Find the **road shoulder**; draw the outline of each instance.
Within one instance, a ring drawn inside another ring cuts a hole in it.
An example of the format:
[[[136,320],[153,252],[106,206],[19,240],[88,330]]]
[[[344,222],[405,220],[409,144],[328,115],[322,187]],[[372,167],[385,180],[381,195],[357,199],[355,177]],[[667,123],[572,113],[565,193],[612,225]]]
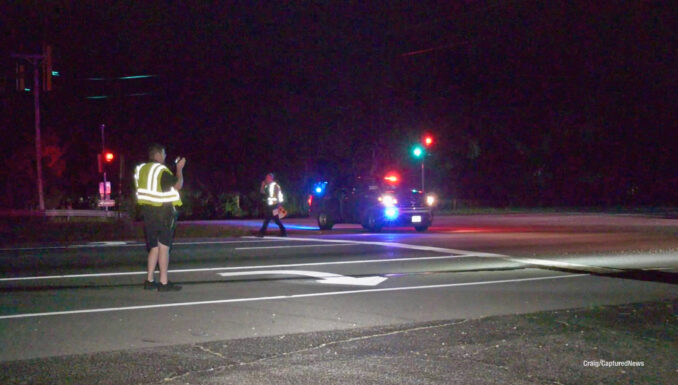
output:
[[[0,363],[0,384],[42,383],[115,384],[127,383],[156,384],[258,384],[262,383],[291,384],[305,383],[330,384],[436,384],[443,383],[476,384],[657,383],[671,383],[678,373],[678,298],[670,301],[491,317],[473,320],[455,320],[430,323],[244,339],[128,351],[100,353]]]

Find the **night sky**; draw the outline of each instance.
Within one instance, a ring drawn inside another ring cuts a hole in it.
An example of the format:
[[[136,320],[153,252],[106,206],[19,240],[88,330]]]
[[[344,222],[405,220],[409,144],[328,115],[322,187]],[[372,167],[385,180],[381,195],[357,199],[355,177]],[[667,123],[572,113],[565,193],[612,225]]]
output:
[[[430,186],[442,196],[485,206],[657,206],[678,203],[677,150],[678,31],[675,1],[419,1],[367,2],[197,1],[3,1],[0,7],[0,123],[5,166],[0,171],[0,208],[35,207],[32,95],[14,90],[15,62],[9,54],[40,51],[43,41],[54,46],[55,90],[44,96],[42,108],[46,193],[53,208],[65,200],[96,193],[96,155],[100,150],[99,124],[107,124],[107,147],[125,158],[124,190],[130,193],[130,171],[135,163],[145,160],[146,147],[153,141],[167,145],[169,156],[187,156],[187,194],[205,197],[227,192],[252,193],[266,171],[276,171],[287,188],[302,197],[311,180],[326,176],[379,174],[395,169],[415,184],[419,164],[410,155],[410,147],[428,132],[437,139],[428,160]],[[145,79],[119,80],[128,75],[155,75]]]

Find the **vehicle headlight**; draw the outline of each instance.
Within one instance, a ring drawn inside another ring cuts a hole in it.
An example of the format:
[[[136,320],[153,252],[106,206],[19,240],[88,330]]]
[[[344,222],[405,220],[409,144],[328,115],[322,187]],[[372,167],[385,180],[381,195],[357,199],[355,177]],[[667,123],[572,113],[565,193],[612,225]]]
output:
[[[383,196],[379,197],[379,200],[384,206],[389,207],[393,206],[397,204],[397,199],[390,195],[381,195]]]
[[[433,206],[435,204],[436,200],[435,196],[431,195],[427,195],[426,200],[426,204],[429,206]]]

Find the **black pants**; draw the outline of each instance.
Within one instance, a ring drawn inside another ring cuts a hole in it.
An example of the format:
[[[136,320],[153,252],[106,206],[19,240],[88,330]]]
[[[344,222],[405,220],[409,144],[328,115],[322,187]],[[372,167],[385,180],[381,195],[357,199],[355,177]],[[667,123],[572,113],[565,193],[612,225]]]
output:
[[[158,246],[158,242],[171,248],[173,241],[176,225],[177,214],[175,208],[171,205],[166,204],[160,207],[145,205],[140,206],[144,222],[144,229],[146,241],[146,245],[148,250]]]
[[[278,226],[282,235],[286,235],[286,230],[279,218],[278,215],[273,215],[273,211],[276,207],[272,207],[268,206],[270,207],[265,207],[264,211],[265,215],[265,219],[259,232],[262,236],[266,231],[271,220]]]

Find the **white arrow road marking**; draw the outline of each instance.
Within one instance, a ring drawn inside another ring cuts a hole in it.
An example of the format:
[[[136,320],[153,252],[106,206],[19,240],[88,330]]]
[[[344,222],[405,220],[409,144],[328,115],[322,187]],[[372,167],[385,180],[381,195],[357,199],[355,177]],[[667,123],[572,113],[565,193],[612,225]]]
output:
[[[369,286],[376,286],[388,279],[387,278],[379,276],[360,277],[360,278],[330,273],[313,271],[299,270],[258,270],[256,271],[246,271],[234,272],[218,273],[218,275],[225,277],[260,275],[282,275],[305,276],[314,278],[318,278],[317,283],[344,285]]]

